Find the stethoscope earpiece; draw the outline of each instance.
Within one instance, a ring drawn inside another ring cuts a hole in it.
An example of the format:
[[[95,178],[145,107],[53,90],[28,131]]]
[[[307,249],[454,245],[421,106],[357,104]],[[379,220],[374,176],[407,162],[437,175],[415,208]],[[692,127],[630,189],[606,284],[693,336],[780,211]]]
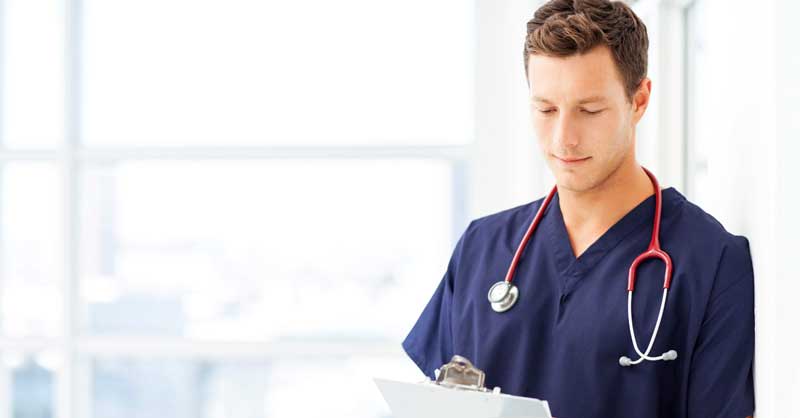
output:
[[[619,358],[619,362],[620,366],[625,367],[631,366],[639,363],[643,360],[658,361],[658,360],[665,361],[671,361],[677,359],[678,355],[676,350],[669,350],[658,357],[652,358],[654,357],[640,356],[640,360],[632,361],[628,356],[623,356]]]

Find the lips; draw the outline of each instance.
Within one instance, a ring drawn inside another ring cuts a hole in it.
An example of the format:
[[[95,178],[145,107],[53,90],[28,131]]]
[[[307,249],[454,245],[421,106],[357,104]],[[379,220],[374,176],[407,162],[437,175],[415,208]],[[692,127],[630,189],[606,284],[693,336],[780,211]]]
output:
[[[592,157],[575,158],[577,157],[567,157],[563,158],[559,157],[555,157],[556,159],[565,164],[577,164],[586,161]]]

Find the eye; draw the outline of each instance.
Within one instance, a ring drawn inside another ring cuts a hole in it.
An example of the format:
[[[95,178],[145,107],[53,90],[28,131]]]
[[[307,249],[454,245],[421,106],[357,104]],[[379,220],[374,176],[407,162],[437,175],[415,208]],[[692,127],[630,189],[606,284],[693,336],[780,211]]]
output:
[[[604,109],[602,109],[595,111],[590,111],[586,109],[582,109],[583,112],[590,115],[595,115],[600,113],[604,111]]]
[[[547,114],[555,112],[555,109],[538,109],[538,112],[542,114]]]

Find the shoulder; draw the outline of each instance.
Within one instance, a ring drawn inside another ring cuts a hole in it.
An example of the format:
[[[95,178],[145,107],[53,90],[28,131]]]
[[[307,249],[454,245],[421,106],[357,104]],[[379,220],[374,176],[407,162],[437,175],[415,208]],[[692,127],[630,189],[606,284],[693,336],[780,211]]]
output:
[[[543,202],[544,198],[540,199],[477,218],[472,220],[469,224],[464,233],[463,240],[472,240],[478,238],[496,237],[507,233],[511,231],[518,231],[521,226],[526,225],[532,218]]]
[[[725,228],[722,223],[695,203],[691,202],[675,190],[676,204],[672,206],[673,215],[666,219],[662,227],[662,231],[674,230],[674,234],[668,235],[671,239],[670,246],[680,248],[680,252],[689,255],[694,261],[714,264],[710,268],[715,278],[713,285],[716,291],[731,285],[740,280],[752,279],[752,262],[749,241],[745,236],[732,233]]]
[[[513,251],[522,235],[544,199],[543,198],[473,219],[468,225],[457,242],[451,262],[450,268],[455,269],[464,261],[470,262],[480,259],[490,259]]]
[[[696,204],[685,198],[677,192],[673,192],[678,195],[675,211],[674,227],[683,232],[690,232],[682,235],[683,244],[700,251],[717,250],[724,253],[729,257],[749,257],[749,241],[745,236],[732,233],[727,230],[720,221]]]

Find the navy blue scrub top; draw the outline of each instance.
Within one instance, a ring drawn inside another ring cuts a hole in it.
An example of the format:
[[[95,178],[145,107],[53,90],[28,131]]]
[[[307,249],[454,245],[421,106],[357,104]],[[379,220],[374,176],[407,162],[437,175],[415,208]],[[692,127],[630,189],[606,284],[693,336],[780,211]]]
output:
[[[655,357],[673,348],[679,354],[676,361],[645,362],[631,367],[621,367],[618,362],[622,354],[638,360],[630,339],[627,315],[627,272],[632,261],[647,248],[651,235],[655,201],[653,195],[641,202],[575,259],[556,194],[523,254],[514,279],[520,293],[516,306],[504,313],[495,313],[486,298],[490,287],[505,276],[512,257],[543,199],[472,221],[456,245],[443,279],[402,345],[410,357],[429,378],[455,354],[463,355],[486,373],[486,387],[500,386],[503,393],[548,400],[553,415],[559,418],[584,418],[725,417],[744,418],[754,413],[752,362],[754,351],[754,305],[753,272],[748,239],[730,234],[713,218],[673,188],[663,190],[663,209],[660,238],[662,248],[670,254],[675,268],[660,330],[650,355]],[[650,259],[639,266],[633,301],[634,326],[640,349],[646,349],[659,311],[663,287],[664,263]]]

